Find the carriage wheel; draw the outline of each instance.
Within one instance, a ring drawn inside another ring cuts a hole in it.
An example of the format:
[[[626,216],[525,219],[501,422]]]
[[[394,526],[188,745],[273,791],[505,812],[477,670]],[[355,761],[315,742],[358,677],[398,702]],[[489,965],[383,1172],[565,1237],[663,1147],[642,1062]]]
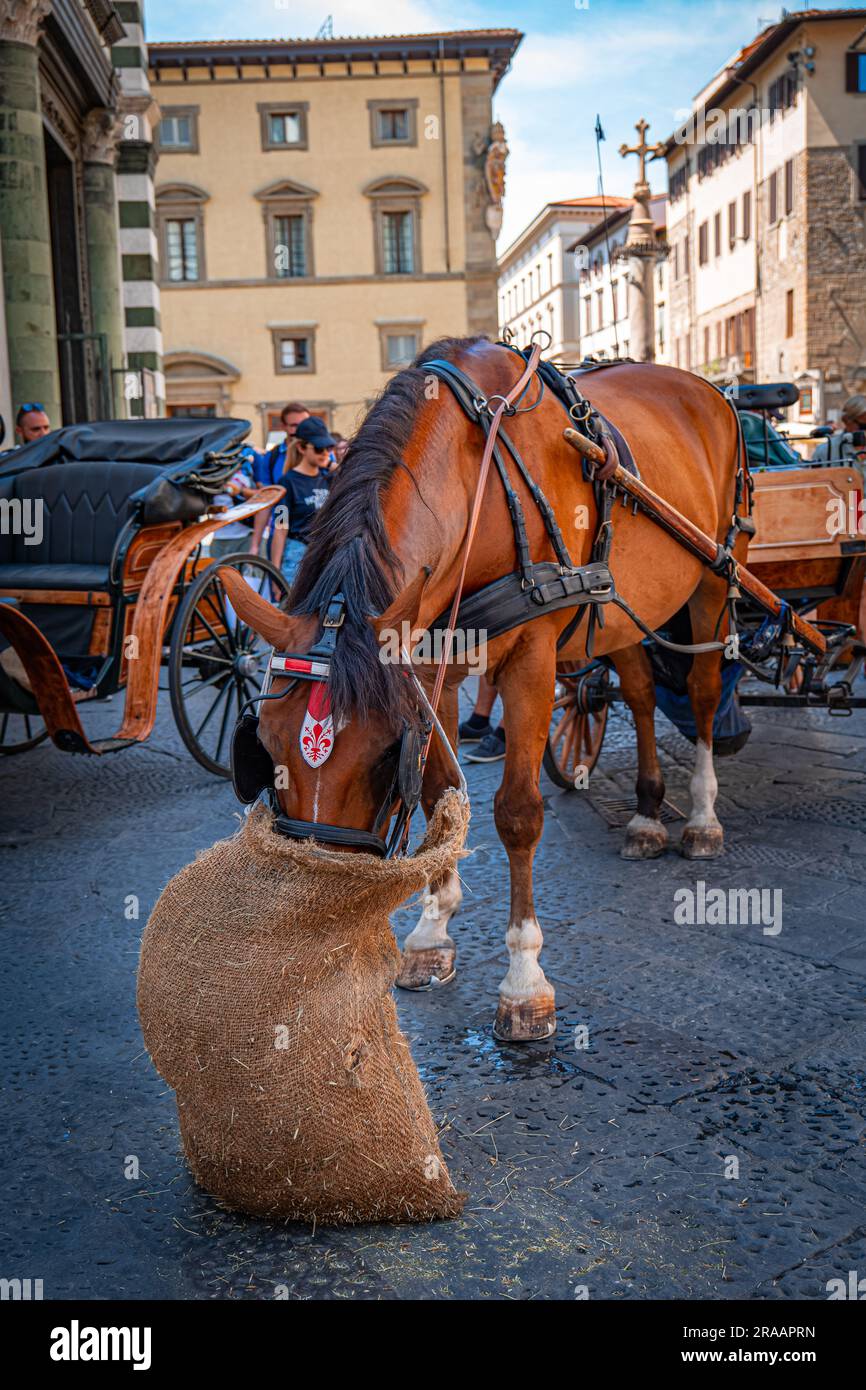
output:
[[[563,790],[574,790],[581,771],[588,777],[598,760],[605,732],[608,712],[607,693],[609,674],[605,667],[599,666],[579,671],[557,671],[555,699],[550,730],[543,757],[544,768],[549,778]]]
[[[0,715],[0,756],[10,756],[28,751],[38,745],[48,737],[48,731],[39,713],[30,714],[17,711],[3,711]]]
[[[169,660],[169,691],[176,726],[187,748],[201,765],[218,776],[230,777],[230,739],[240,707],[259,692],[266,672],[270,646],[235,615],[219,574],[227,568],[240,572],[253,589],[278,606],[284,605],[290,585],[278,568],[265,558],[236,553],[208,566],[188,589],[174,619]]]

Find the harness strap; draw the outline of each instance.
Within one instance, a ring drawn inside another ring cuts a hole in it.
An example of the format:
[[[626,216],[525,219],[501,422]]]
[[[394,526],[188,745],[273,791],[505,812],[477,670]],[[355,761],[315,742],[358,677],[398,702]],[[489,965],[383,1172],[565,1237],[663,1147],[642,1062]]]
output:
[[[503,416],[523,394],[538,366],[541,352],[541,344],[536,342],[533,346],[523,372],[504,397],[500,397],[488,430],[480,466],[478,479],[463,550],[463,556],[460,573],[446,628],[444,648],[441,656],[430,703],[433,711],[437,711],[453,646],[455,624],[464,588],[470,555],[480,516],[482,501],[492,457]],[[423,752],[425,764],[431,746],[433,734],[432,729]]]

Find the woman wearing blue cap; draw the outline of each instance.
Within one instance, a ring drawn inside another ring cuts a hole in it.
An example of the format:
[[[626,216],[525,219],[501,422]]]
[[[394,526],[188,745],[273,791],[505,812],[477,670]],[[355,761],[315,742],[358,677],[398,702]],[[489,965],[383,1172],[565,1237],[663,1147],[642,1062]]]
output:
[[[320,417],[310,416],[299,423],[287,452],[286,471],[276,481],[287,493],[275,509],[275,524],[270,558],[282,569],[289,582],[293,581],[306,547],[310,527],[315,516],[326,500],[332,476],[328,470],[335,442]]]

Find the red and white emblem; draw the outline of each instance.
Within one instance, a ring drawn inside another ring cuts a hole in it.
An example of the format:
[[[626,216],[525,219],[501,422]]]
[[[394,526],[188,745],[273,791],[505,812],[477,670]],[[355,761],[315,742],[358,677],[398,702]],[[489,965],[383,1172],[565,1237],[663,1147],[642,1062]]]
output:
[[[330,698],[326,682],[317,682],[313,686],[301,729],[299,741],[303,759],[312,767],[319,767],[329,756],[333,748],[334,736],[333,717],[330,710]]]

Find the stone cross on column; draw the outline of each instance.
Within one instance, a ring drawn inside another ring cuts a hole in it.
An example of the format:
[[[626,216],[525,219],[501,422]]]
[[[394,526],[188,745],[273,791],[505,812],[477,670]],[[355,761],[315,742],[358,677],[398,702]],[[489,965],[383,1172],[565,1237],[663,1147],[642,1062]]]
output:
[[[648,144],[646,139],[649,123],[641,118],[635,125],[639,138],[636,146],[620,145],[620,157],[637,154],[639,162],[626,241],[618,253],[628,266],[629,355],[638,361],[652,361],[654,356],[654,268],[658,257],[653,219],[650,209],[651,192],[646,171],[647,162],[664,154],[663,143]]]
[[[652,146],[647,144],[645,138],[646,132],[649,128],[649,123],[642,118],[634,125],[639,135],[638,145],[630,147],[624,143],[620,147],[619,152],[620,156],[624,157],[630,154],[637,154],[639,159],[638,177],[636,182],[638,186],[647,184],[646,165],[648,155],[651,160],[660,157],[664,152],[664,145],[660,142]]]

